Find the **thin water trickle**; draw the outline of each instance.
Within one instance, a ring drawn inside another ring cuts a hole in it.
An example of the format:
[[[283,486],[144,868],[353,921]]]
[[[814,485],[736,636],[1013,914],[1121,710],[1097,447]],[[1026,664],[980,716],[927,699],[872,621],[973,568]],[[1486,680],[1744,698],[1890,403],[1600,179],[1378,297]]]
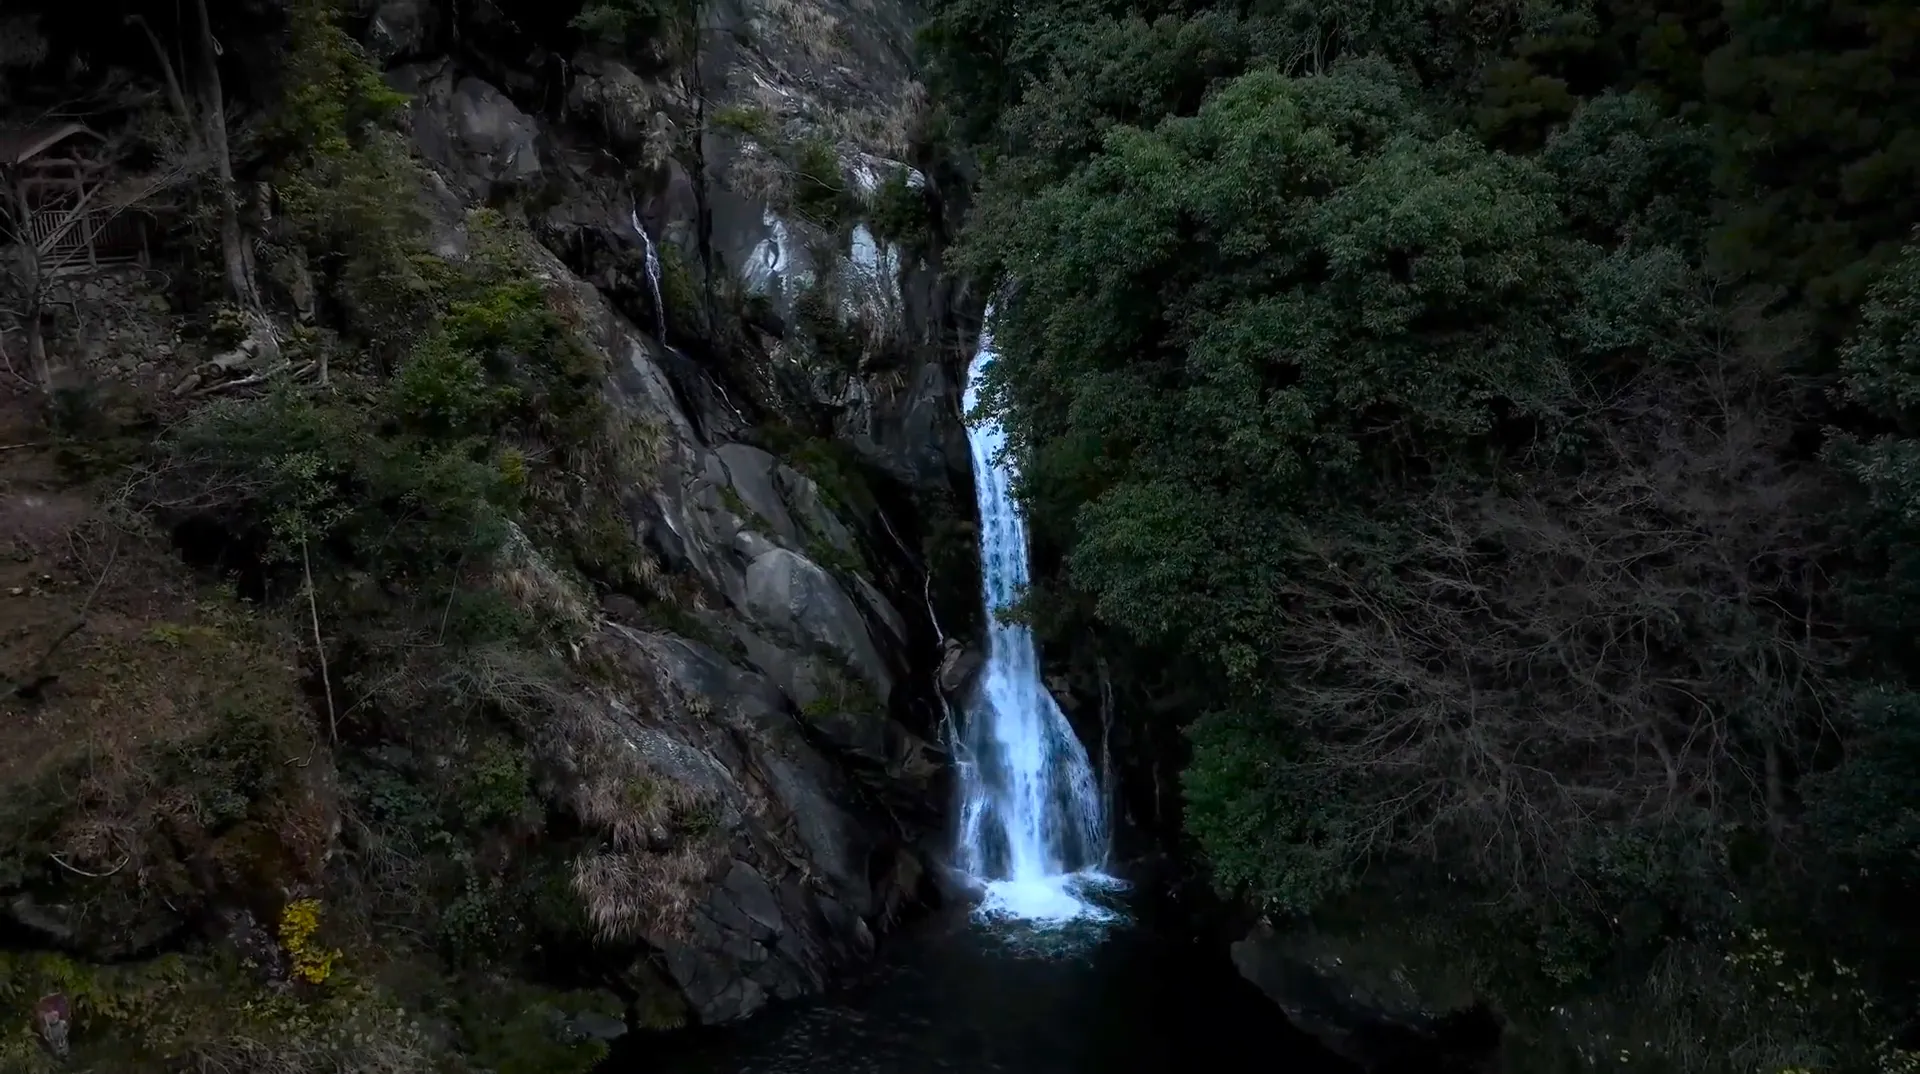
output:
[[[643,242],[645,257],[645,269],[649,282],[656,318],[657,339],[664,344],[666,337],[666,321],[660,283],[661,265],[654,243],[638,215],[637,202],[630,205],[630,224]]]
[[[1115,913],[1096,895],[1120,883],[1101,872],[1109,850],[1102,784],[1083,745],[1043,683],[1034,637],[1027,625],[1001,618],[1026,589],[1029,573],[1025,523],[1013,497],[1014,475],[1011,462],[1003,457],[1006,438],[999,421],[985,417],[968,425],[980,520],[983,590],[988,619],[989,651],[978,689],[955,731],[961,799],[957,854],[959,867],[983,888],[981,915],[1043,924],[1112,919]],[[983,375],[996,358],[989,331],[984,327],[964,398],[968,414],[975,411]]]

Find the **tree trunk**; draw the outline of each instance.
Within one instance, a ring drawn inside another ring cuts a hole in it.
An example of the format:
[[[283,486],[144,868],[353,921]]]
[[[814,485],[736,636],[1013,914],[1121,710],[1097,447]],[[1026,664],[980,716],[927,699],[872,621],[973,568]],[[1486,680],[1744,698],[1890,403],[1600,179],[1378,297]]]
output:
[[[219,48],[212,33],[206,0],[195,0],[199,24],[198,91],[201,98],[201,133],[213,159],[220,214],[220,237],[227,286],[233,299],[246,311],[257,314],[263,309],[253,280],[252,266],[241,227],[228,141],[224,105],[224,95],[218,68]]]
[[[1767,811],[1766,825],[1771,836],[1773,849],[1777,852],[1784,840],[1786,818],[1785,779],[1780,749],[1776,742],[1769,740],[1766,744],[1764,754],[1766,807]]]
[[[43,392],[51,394],[55,386],[51,365],[47,354],[41,322],[41,303],[37,293],[29,300],[26,318],[26,328],[29,356],[32,374]]]
[[[16,237],[15,248],[20,259],[19,278],[22,291],[21,320],[26,337],[32,377],[43,392],[52,393],[54,382],[41,323],[47,281],[43,277],[43,268],[32,229],[25,223],[33,218],[24,186],[17,182],[11,184],[12,213],[21,226]]]

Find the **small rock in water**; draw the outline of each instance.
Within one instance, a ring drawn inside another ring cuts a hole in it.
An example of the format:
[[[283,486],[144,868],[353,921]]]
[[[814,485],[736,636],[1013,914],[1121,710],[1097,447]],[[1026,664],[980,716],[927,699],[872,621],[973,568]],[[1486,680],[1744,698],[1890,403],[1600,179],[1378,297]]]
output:
[[[586,1011],[578,1014],[571,1020],[571,1030],[583,1038],[610,1041],[618,1039],[628,1033],[628,1025],[622,1020],[596,1011]]]
[[[973,680],[984,664],[984,656],[976,649],[965,646],[950,638],[938,672],[938,679],[942,691],[950,696],[961,693]]]
[[[569,1016],[566,1012],[549,1006],[544,1012],[551,1033],[560,1040],[573,1043],[589,1040],[612,1041],[626,1035],[629,1028],[624,1020],[596,1011],[583,1011]]]

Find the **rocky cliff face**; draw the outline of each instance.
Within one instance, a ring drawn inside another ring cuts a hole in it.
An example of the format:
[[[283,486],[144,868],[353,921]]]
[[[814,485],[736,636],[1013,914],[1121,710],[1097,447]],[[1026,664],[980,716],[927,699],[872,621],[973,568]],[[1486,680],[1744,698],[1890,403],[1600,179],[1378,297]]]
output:
[[[724,1022],[822,987],[914,903],[924,900],[945,806],[941,669],[976,600],[956,321],[965,297],[939,274],[936,198],[910,159],[921,100],[908,63],[911,17],[895,0],[720,0],[678,13],[665,4],[381,0],[345,21],[406,103],[402,123],[422,184],[430,253],[453,266],[474,261],[505,219],[517,264],[607,373],[598,391],[645,451],[644,475],[619,488],[618,520],[644,553],[651,602],[560,565],[549,548],[515,528],[495,572],[514,601],[568,628],[552,642],[569,688],[520,682],[508,664],[470,666],[500,705],[535,714],[530,777],[567,830],[542,847],[507,847],[518,820],[494,825],[477,855],[558,855],[600,949],[629,959],[627,998],[667,988],[695,1021]],[[349,815],[329,752],[341,655],[316,723],[295,679],[307,639],[320,643],[320,612],[299,640],[225,619],[203,626],[190,581],[176,579],[165,605],[106,592],[125,644],[170,659],[210,638],[273,633],[248,659],[276,673],[253,684],[273,697],[273,762],[245,793],[286,805],[135,828],[142,801],[181,798],[165,784],[110,788],[141,846],[96,875],[93,857],[41,853],[76,843],[61,801],[35,798],[34,842],[5,847],[0,932],[95,963],[182,949],[208,920],[281,983],[300,975],[298,941],[258,923],[338,883]],[[143,276],[129,272],[99,285],[152,318],[104,335],[82,301],[71,354],[174,409],[276,374],[247,347],[217,353]],[[35,597],[56,591],[59,533],[35,522],[50,503],[12,473],[0,475],[0,522]],[[268,86],[280,3],[235,3],[225,58],[239,85]],[[352,758],[335,737],[333,755],[362,782],[461,764],[463,744],[383,746]],[[314,270],[298,259],[269,269],[272,312],[296,335],[315,324]],[[235,656],[211,653],[191,681],[168,664],[154,678],[192,683],[192,697],[154,691],[156,719],[211,708]],[[14,962],[0,946],[0,994],[73,984],[64,963]],[[202,719],[147,735],[152,742],[218,742],[220,728]],[[111,693],[55,700],[39,714],[98,712]],[[132,860],[146,853],[181,875],[160,887]],[[28,780],[0,779],[0,817]],[[54,505],[87,513],[77,493]]]
[[[939,812],[937,751],[931,746],[938,637],[928,611],[920,550],[901,543],[926,525],[910,514],[915,493],[951,494],[968,476],[952,348],[942,348],[949,297],[926,262],[905,266],[899,246],[878,242],[856,207],[892,173],[924,183],[903,161],[917,94],[906,63],[909,21],[895,3],[738,0],[703,8],[692,47],[640,74],[615,54],[513,55],[516,27],[420,0],[387,0],[372,13],[367,36],[407,95],[413,146],[435,171],[435,243],[446,257],[464,256],[466,212],[512,194],[529,196],[541,277],[573,298],[587,332],[618,373],[607,387],[621,408],[663,432],[655,486],[632,495],[628,511],[685,595],[692,637],[649,631],[625,624],[618,600],[602,611],[590,645],[633,686],[596,699],[555,736],[582,815],[608,818],[607,845],[579,864],[596,921],[653,946],[701,1021],[722,1022],[821,987],[835,967],[871,951],[874,930],[922,893],[927,834]],[[594,805],[636,780],[660,782],[715,809],[719,831],[688,861],[668,861],[621,813]],[[829,489],[780,457],[763,426],[823,412],[852,456],[843,488]],[[796,308],[809,294],[832,296],[834,324],[868,344],[862,361],[831,367],[798,336]],[[794,211],[794,182],[844,183],[846,219],[812,220]],[[683,876],[685,911],[664,916],[633,895],[667,867]],[[803,139],[838,175],[798,175],[776,156]]]

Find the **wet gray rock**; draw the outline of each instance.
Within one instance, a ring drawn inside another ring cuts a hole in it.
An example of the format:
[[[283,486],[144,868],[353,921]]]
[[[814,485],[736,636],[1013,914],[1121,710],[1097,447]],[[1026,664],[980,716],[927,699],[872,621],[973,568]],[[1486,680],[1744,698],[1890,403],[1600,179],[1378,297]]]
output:
[[[184,933],[189,922],[182,916],[168,911],[161,903],[133,909],[121,920],[104,924],[88,919],[79,908],[63,903],[44,903],[23,891],[7,898],[0,906],[0,923],[52,946],[95,961],[116,961],[146,955]]]
[[[560,761],[584,796],[609,779],[666,778],[708,803],[716,820],[710,861],[682,892],[690,900],[683,915],[672,921],[649,920],[642,933],[663,955],[669,977],[702,1023],[748,1016],[770,999],[794,998],[819,989],[831,971],[860,957],[871,935],[863,919],[892,894],[874,889],[864,865],[882,838],[870,822],[843,807],[848,785],[837,766],[810,744],[776,686],[704,646],[673,636],[608,625],[596,643],[644,680],[670,684],[642,710],[613,702],[591,709],[560,743]],[[635,845],[621,852],[645,856],[659,853],[650,846]],[[651,843],[654,837],[639,832],[635,841]]]
[[[13,895],[5,905],[7,919],[16,927],[45,941],[62,946],[73,944],[76,934],[65,907],[43,907],[28,893],[23,892]]]
[[[567,101],[569,109],[591,116],[606,145],[624,156],[654,167],[664,164],[678,130],[669,113],[684,113],[689,103],[670,84],[643,78],[626,65],[603,56],[584,54],[576,59],[576,70]]]
[[[380,0],[369,21],[366,44],[371,55],[381,63],[390,63],[398,59],[419,57],[424,53],[438,24],[438,12],[431,0]]]
[[[389,84],[412,97],[408,112],[413,140],[421,155],[441,168],[443,173],[461,184],[469,203],[485,203],[531,185],[542,173],[538,123],[493,86],[473,76],[456,77],[447,61],[399,68],[389,74]]]
[[[866,627],[866,620],[827,570],[794,550],[776,548],[761,552],[747,567],[747,607],[756,619],[839,656],[882,697],[893,695],[893,677]]]
[[[808,534],[823,540],[834,549],[844,552],[855,551],[855,539],[852,531],[827,501],[818,484],[792,468],[782,465],[774,475],[783,501]]]
[[[960,402],[961,386],[936,355],[923,357],[912,370],[912,380],[906,391],[892,394],[858,387],[838,423],[838,433],[865,457],[907,485],[919,487],[937,486],[968,478],[964,467],[970,456]]]
[[[623,1020],[594,1011],[584,1011],[565,1019],[564,1029],[567,1036],[573,1039],[586,1040],[614,1041],[626,1035],[629,1028]]]
[[[758,621],[786,631],[844,659],[883,699],[892,693],[893,680],[857,606],[822,567],[796,552],[777,547],[760,554],[749,564],[746,579],[746,606]]]
[[[938,672],[939,687],[947,697],[957,699],[963,697],[972,686],[984,664],[984,655],[978,648],[964,645],[956,639],[949,639],[944,647],[942,659]]]
[[[743,444],[722,444],[714,451],[726,469],[731,488],[752,515],[748,523],[766,527],[770,534],[794,546],[803,542],[803,535],[790,514],[786,501],[775,485],[777,471],[783,468],[777,459],[762,449]]]

